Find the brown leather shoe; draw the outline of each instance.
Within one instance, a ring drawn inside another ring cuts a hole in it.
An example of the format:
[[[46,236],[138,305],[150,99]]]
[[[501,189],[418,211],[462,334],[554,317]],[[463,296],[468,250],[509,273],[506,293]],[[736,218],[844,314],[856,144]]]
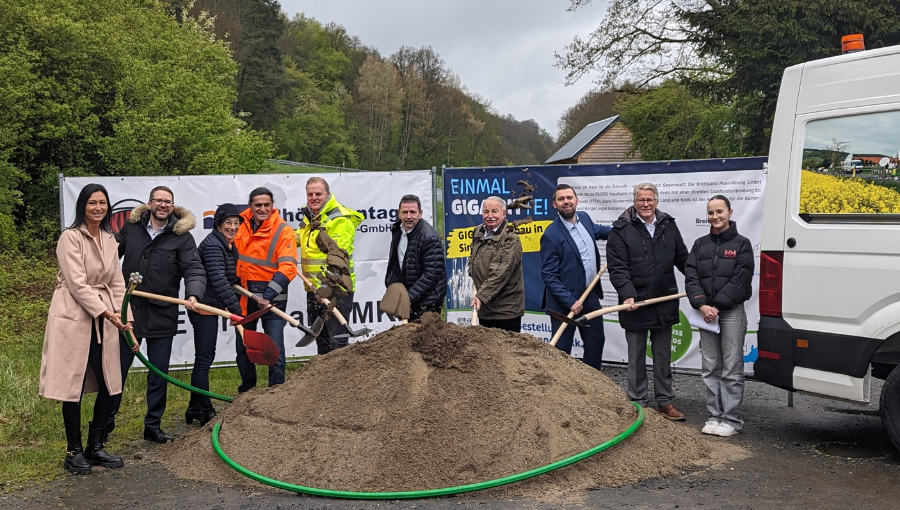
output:
[[[664,418],[674,421],[685,421],[685,415],[676,409],[671,403],[667,405],[659,408],[658,411]]]

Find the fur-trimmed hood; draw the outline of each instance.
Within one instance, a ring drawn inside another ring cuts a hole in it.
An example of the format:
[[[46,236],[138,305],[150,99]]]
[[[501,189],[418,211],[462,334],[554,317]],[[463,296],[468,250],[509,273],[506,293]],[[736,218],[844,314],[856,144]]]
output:
[[[172,214],[177,220],[172,228],[174,235],[182,235],[188,232],[196,226],[196,220],[194,215],[188,210],[180,206],[175,206],[173,210]],[[150,212],[150,207],[144,204],[133,209],[129,218],[130,223],[140,223],[145,213],[149,216]]]

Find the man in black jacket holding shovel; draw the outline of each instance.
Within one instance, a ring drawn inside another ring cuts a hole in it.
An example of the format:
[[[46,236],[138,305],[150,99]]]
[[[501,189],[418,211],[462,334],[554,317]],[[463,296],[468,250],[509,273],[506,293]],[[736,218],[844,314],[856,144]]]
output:
[[[386,288],[396,283],[402,283],[409,295],[410,307],[409,321],[415,321],[427,312],[441,313],[446,292],[446,272],[442,240],[433,227],[426,221],[422,219],[422,210],[420,198],[415,195],[406,195],[401,198],[398,210],[400,219],[392,225],[392,240],[389,255],[389,262],[385,280]]]
[[[116,235],[126,281],[131,273],[138,272],[143,276],[142,291],[178,298],[181,279],[185,281],[185,299],[193,306],[203,295],[208,281],[193,237],[190,232],[197,222],[191,212],[174,204],[174,194],[168,187],[158,186],[151,191],[148,203],[133,210],[129,219]],[[173,339],[178,329],[178,305],[134,296],[131,301],[135,336],[139,341],[146,340],[148,360],[166,374],[168,370]],[[147,375],[147,413],[144,420],[144,438],[161,444],[174,439],[159,428],[166,404],[167,382],[151,371]],[[135,355],[120,334],[120,354],[123,384]],[[121,394],[115,397],[113,412],[107,427],[107,433],[112,431],[121,400]]]
[[[614,222],[607,243],[607,258],[610,281],[617,290],[620,304],[629,304],[633,308],[618,314],[620,326],[624,329],[628,348],[627,393],[630,399],[646,407],[648,403],[648,385],[646,369],[647,338],[649,333],[653,360],[654,388],[658,410],[663,417],[672,420],[685,420],[684,415],[673,406],[675,396],[672,386],[671,357],[672,326],[679,322],[678,299],[638,308],[634,302],[679,293],[674,273],[675,268],[684,273],[688,252],[674,218],[656,208],[659,200],[657,188],[651,183],[641,183],[634,187],[634,205],[630,207]]]

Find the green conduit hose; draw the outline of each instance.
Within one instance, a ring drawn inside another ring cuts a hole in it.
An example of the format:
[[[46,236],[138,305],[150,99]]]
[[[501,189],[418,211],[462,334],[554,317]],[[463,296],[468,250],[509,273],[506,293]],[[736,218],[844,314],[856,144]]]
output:
[[[228,457],[219,443],[219,435],[221,428],[221,421],[215,424],[211,437],[212,444],[217,454],[227,465],[246,477],[269,486],[297,493],[334,498],[383,500],[390,499],[413,499],[452,495],[500,486],[538,476],[578,462],[612,447],[632,435],[643,424],[645,416],[643,409],[639,404],[632,402],[638,413],[638,417],[626,430],[609,440],[586,451],[547,465],[521,473],[487,481],[453,487],[414,491],[384,492],[355,492],[313,488],[288,483],[266,477],[241,466]],[[173,378],[153,365],[138,351],[136,356],[147,368],[171,383],[186,390],[227,402],[232,402],[234,398],[206,391]],[[122,323],[127,323],[127,312],[132,292],[140,282],[140,276],[133,272],[121,308]],[[136,343],[130,330],[124,334],[130,347],[134,347]]]
[[[147,368],[174,385],[195,393],[226,402],[232,402],[235,398],[218,394],[192,386],[176,379],[163,372],[148,361],[140,351],[136,351],[136,356]],[[121,308],[121,319],[122,323],[128,323],[127,312],[132,292],[140,282],[140,277],[137,273],[133,273],[129,281],[129,285],[125,294]],[[130,347],[134,347],[136,343],[130,330],[125,332],[125,337]]]
[[[219,435],[221,428],[221,421],[215,424],[211,438],[215,451],[226,464],[241,474],[258,482],[277,488],[304,494],[336,498],[357,499],[404,499],[423,498],[450,495],[490,488],[523,480],[547,473],[585,459],[617,444],[633,434],[642,425],[645,415],[642,407],[638,403],[633,403],[638,412],[638,417],[628,429],[600,445],[565,459],[525,472],[492,480],[460,486],[416,491],[388,492],[350,492],[306,487],[275,480],[256,473],[236,463],[225,454],[219,442]]]

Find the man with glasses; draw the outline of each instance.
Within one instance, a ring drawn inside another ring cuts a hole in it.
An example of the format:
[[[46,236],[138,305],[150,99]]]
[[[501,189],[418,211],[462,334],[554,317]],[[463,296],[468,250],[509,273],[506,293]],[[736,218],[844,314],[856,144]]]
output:
[[[236,274],[242,286],[255,294],[260,300],[248,299],[245,295],[241,299],[241,306],[246,316],[271,304],[281,310],[286,311],[289,284],[298,274],[295,238],[293,229],[281,217],[275,203],[272,191],[264,187],[259,187],[250,192],[248,203],[249,207],[241,213],[242,223],[238,230],[234,242],[238,252]],[[268,367],[268,387],[284,383],[286,354],[284,336],[286,321],[274,313],[270,312],[244,325],[246,329],[256,331],[260,321],[264,332],[272,339],[279,349],[279,359],[275,365]],[[241,385],[237,388],[240,394],[256,387],[257,381],[256,366],[248,359],[243,342],[237,341],[236,346],[236,359],[241,378]]]
[[[186,209],[175,205],[173,191],[166,186],[157,186],[151,190],[148,203],[133,210],[128,221],[116,235],[120,257],[123,257],[123,271],[126,281],[131,273],[137,272],[144,276],[140,290],[172,297],[178,297],[181,280],[184,279],[186,308],[191,309],[204,294],[207,280],[191,230],[197,224],[194,215]],[[178,329],[178,305],[134,296],[131,301],[135,337],[140,341],[146,341],[148,360],[163,372],[168,372],[173,339]],[[144,439],[164,444],[174,439],[159,428],[166,404],[167,381],[150,370],[147,374],[147,413],[144,419]],[[120,354],[123,386],[134,356],[124,337],[120,335]],[[121,399],[119,394],[115,399],[107,433],[113,430]]]
[[[675,266],[684,274],[688,251],[673,217],[657,209],[658,190],[652,183],[642,183],[634,186],[634,205],[628,208],[614,223],[607,244],[607,259],[610,281],[617,290],[620,303],[633,305],[637,301],[679,293],[674,273]],[[678,299],[632,309],[618,313],[619,324],[625,331],[628,350],[627,391],[630,399],[646,407],[649,403],[646,364],[647,337],[649,333],[654,369],[654,391],[658,411],[666,418],[672,420],[685,420],[684,415],[674,407],[671,366],[671,329],[679,320]]]

